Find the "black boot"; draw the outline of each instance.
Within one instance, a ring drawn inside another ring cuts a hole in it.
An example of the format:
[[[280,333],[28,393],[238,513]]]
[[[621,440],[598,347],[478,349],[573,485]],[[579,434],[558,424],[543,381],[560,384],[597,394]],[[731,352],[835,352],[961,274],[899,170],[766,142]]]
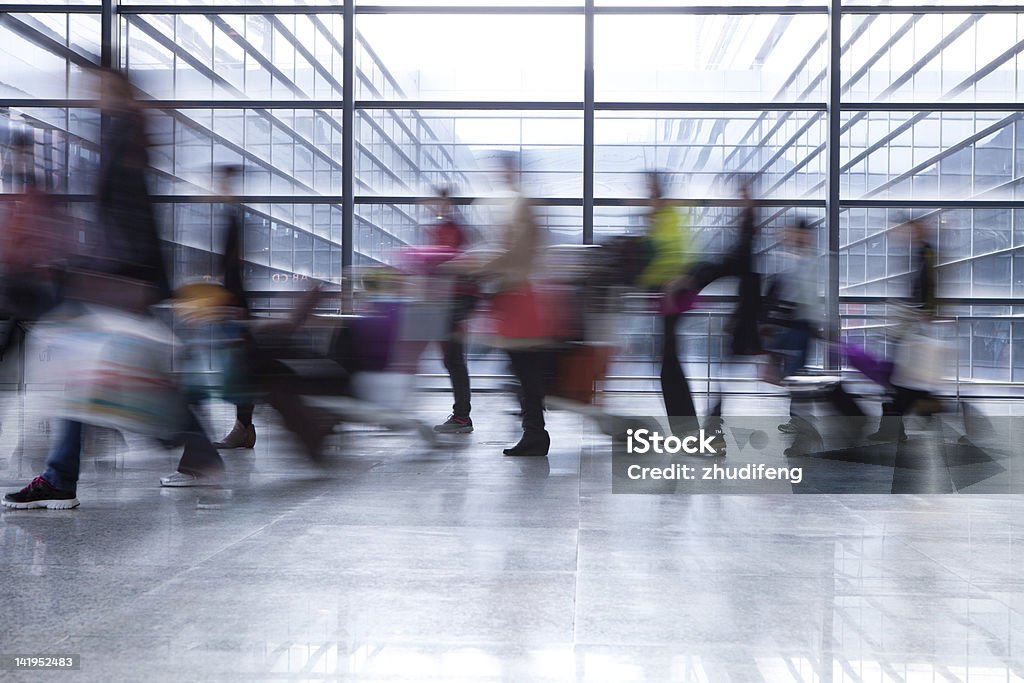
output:
[[[519,442],[514,446],[503,450],[504,455],[508,456],[523,457],[540,457],[547,456],[550,445],[550,438],[548,432],[546,430],[538,432],[528,432],[524,433]]]
[[[900,442],[905,442],[907,438],[904,428],[903,417],[896,409],[892,402],[885,402],[882,407],[882,415],[880,422],[878,431],[868,435],[866,438],[873,441]]]
[[[214,443],[213,446],[218,449],[253,449],[256,442],[256,434],[254,426],[251,422],[247,425],[237,420],[232,429],[225,438],[220,441]]]

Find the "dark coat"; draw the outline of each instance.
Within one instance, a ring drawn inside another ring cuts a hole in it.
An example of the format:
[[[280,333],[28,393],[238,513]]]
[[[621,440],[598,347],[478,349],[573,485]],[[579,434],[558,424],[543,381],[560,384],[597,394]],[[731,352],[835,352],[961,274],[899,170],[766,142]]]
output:
[[[148,165],[148,145],[143,114],[136,111],[108,111],[101,147],[101,167],[97,189],[98,219],[102,233],[104,272],[130,278],[152,286],[156,297],[163,299],[170,295],[170,286],[154,211],[146,180]]]
[[[754,268],[754,241],[756,234],[756,221],[755,210],[748,206],[741,215],[739,226],[740,232],[739,237],[721,261],[698,263],[691,271],[691,280],[698,292],[722,277],[737,277],[739,281],[737,306],[729,320],[728,327],[731,334],[730,352],[734,355],[756,355],[764,352],[758,331],[761,308],[761,276]]]
[[[248,297],[244,286],[243,273],[244,216],[241,207],[234,203],[227,206],[224,216],[226,224],[226,236],[224,252],[220,265],[225,287],[233,296],[237,305],[249,311]]]

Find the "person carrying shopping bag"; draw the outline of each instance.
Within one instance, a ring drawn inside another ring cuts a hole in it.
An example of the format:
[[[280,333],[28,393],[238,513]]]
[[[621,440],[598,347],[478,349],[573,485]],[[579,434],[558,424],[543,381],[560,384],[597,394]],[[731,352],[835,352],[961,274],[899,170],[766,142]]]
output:
[[[490,300],[490,310],[494,321],[495,345],[502,348],[508,353],[513,373],[519,384],[523,434],[518,443],[502,452],[507,456],[547,456],[550,446],[550,437],[545,427],[544,404],[547,383],[551,373],[551,355],[547,348],[556,336],[561,317],[556,295],[536,282],[541,253],[542,231],[536,220],[532,201],[521,192],[518,181],[518,159],[510,154],[501,158],[501,175],[510,193],[501,209],[499,250],[497,254],[472,268],[472,272],[495,291]]]
[[[133,83],[122,73],[111,69],[99,70],[104,127],[100,153],[101,164],[96,193],[98,229],[89,233],[81,253],[69,269],[64,282],[64,297],[85,310],[97,309],[101,312],[83,315],[85,327],[98,319],[117,320],[118,324],[136,319],[140,328],[159,326],[149,308],[170,296],[169,278],[164,261],[156,219],[146,179],[149,162],[147,123],[143,105],[138,101]],[[72,417],[65,421],[58,441],[47,458],[45,471],[19,491],[4,495],[2,505],[14,508],[70,509],[80,505],[76,495],[82,448],[83,422]],[[162,486],[192,486],[218,483],[225,467],[193,412],[185,407],[181,396],[181,419],[174,429],[174,441],[185,444],[176,472],[160,480]],[[100,354],[97,368],[102,376],[110,377],[104,367],[116,360],[108,343]],[[97,391],[104,391],[104,385],[93,385],[85,402],[95,408],[111,399],[95,400]],[[133,383],[153,368],[138,366]],[[116,338],[114,330],[106,329],[107,337]],[[147,351],[140,358],[152,357]]]

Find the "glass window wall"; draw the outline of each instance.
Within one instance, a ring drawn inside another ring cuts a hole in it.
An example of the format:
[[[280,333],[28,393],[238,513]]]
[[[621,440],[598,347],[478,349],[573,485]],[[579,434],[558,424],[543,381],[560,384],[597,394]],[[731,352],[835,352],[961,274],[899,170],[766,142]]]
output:
[[[1016,323],[989,319],[1017,314],[1024,287],[1024,107],[1021,89],[1024,15],[1000,0],[970,12],[961,2],[844,2],[836,65],[830,68],[828,6],[801,0],[750,1],[712,9],[699,2],[642,2],[562,0],[399,2],[284,0],[278,13],[239,0],[150,2],[126,0],[117,6],[115,57],[151,103],[151,182],[166,239],[174,246],[176,279],[210,274],[222,240],[213,169],[227,163],[244,167],[237,191],[254,237],[245,245],[251,280],[268,291],[301,289],[305,278],[338,283],[346,257],[354,264],[390,263],[399,247],[422,240],[423,198],[441,185],[453,188],[469,221],[486,236],[494,232],[488,201],[500,192],[495,160],[509,151],[520,154],[522,186],[540,201],[539,213],[554,242],[579,243],[643,229],[644,170],[665,171],[673,198],[682,201],[705,255],[721,254],[735,233],[737,181],[749,177],[760,199],[761,249],[768,255],[781,227],[802,217],[814,224],[825,269],[830,234],[839,241],[836,277],[845,331],[861,335],[859,315],[885,313],[881,298],[905,295],[910,266],[906,221],[924,217],[938,256],[939,293],[962,322],[961,378],[1018,383],[1024,375],[1024,354],[1013,355]],[[101,140],[94,68],[104,54],[102,0],[23,3],[0,17],[0,147],[20,130],[32,134],[32,166],[50,189],[68,194],[77,214],[87,217]],[[12,192],[11,168],[4,165],[0,191]],[[829,144],[838,146],[838,164],[829,167]],[[834,77],[839,101],[828,101]],[[351,93],[343,88],[351,66]]]

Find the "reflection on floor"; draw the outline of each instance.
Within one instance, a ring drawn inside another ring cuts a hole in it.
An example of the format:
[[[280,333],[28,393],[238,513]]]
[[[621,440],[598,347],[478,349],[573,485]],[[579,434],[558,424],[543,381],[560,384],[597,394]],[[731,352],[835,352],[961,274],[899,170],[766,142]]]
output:
[[[475,400],[476,432],[428,450],[417,437],[352,426],[336,438],[332,470],[310,470],[269,411],[258,411],[259,439],[255,451],[227,452],[231,491],[160,490],[156,478],[172,469],[178,453],[96,432],[90,439],[76,511],[4,511],[0,525],[1,653],[82,654],[82,670],[65,674],[10,674],[3,680],[136,681],[710,681],[1003,681],[1024,679],[1024,551],[1024,497],[1013,495],[612,495],[609,442],[584,417],[551,413],[552,453],[549,459],[503,459],[499,450],[518,436],[509,397],[488,394]],[[0,485],[19,487],[38,471],[46,446],[45,401],[9,399],[4,404],[0,442]],[[444,394],[428,394],[416,415],[438,421],[449,404]],[[740,401],[726,407],[727,414],[770,414],[780,406]],[[659,413],[656,399],[616,398],[636,414]],[[210,410],[215,432],[226,429],[230,413],[222,405]],[[1017,403],[988,405],[992,415],[1017,413]]]

